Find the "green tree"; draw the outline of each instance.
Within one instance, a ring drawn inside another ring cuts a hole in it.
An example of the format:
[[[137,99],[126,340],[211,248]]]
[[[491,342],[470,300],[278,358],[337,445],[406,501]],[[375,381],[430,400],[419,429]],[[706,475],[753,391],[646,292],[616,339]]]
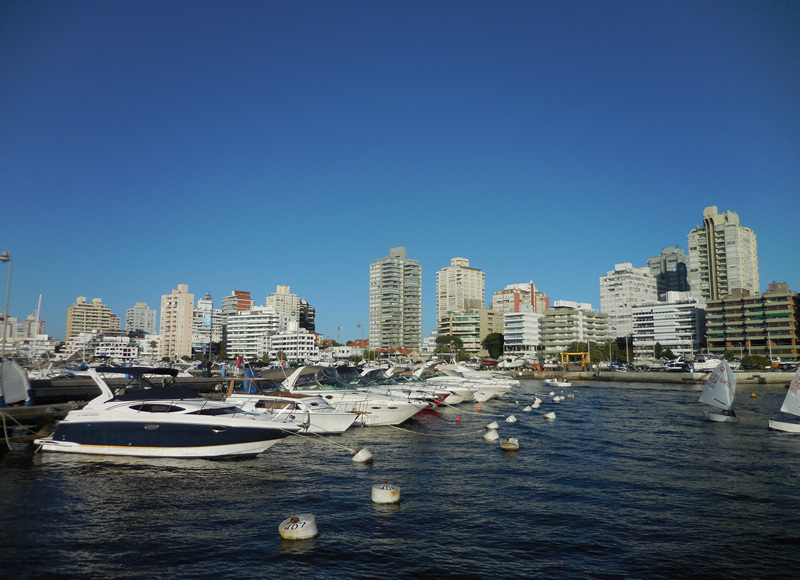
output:
[[[466,361],[470,360],[471,356],[466,350],[462,349],[460,349],[457,354],[457,360],[460,361]]]
[[[439,353],[457,353],[457,351],[463,347],[463,341],[459,338],[450,334],[436,336],[435,340],[437,345],[434,352]]]
[[[500,333],[490,333],[482,340],[481,345],[488,352],[490,357],[497,359],[502,355],[504,346],[504,335]]]

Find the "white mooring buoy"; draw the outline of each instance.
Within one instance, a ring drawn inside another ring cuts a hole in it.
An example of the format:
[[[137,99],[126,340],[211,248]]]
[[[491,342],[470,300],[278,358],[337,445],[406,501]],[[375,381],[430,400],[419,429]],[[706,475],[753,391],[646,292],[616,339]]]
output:
[[[506,437],[506,439],[500,443],[501,450],[506,451],[519,451],[519,442],[517,438]]]
[[[496,429],[490,429],[487,427],[483,436],[484,439],[488,441],[495,441],[499,439],[499,435]]]
[[[400,488],[389,484],[388,482],[381,485],[372,486],[372,502],[382,504],[398,503],[400,499]]]
[[[528,412],[532,411],[532,407],[529,405],[524,408],[523,409],[524,412]]]
[[[314,515],[310,514],[300,514],[287,518],[279,525],[279,532],[282,538],[292,540],[308,539],[316,536],[318,532]]]
[[[493,421],[486,426],[487,429],[498,429],[499,427],[498,423],[495,421]]]
[[[553,420],[556,418],[556,414],[552,411],[545,414],[544,413],[544,418],[549,420]]]
[[[505,420],[507,422],[512,423],[517,422],[517,418],[513,415],[509,415]]]
[[[353,457],[351,461],[361,463],[372,463],[373,459],[373,455],[368,448],[363,448],[357,453]]]

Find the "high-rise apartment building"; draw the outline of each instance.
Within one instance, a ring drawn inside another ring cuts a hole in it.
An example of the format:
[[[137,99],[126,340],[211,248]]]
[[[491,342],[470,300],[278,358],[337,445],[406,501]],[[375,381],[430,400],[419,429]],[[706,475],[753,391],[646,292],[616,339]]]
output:
[[[759,274],[756,236],[752,229],[740,225],[738,215],[731,211],[720,214],[716,206],[706,207],[703,213],[703,225],[692,230],[688,235],[689,259],[689,269],[688,278],[691,291],[694,296],[705,301],[721,299],[733,293],[737,289],[745,290],[752,294],[759,294]]]
[[[236,314],[239,312],[250,310],[254,306],[254,302],[249,291],[244,291],[234,290],[231,295],[223,297],[221,301],[222,314],[226,316]]]
[[[441,327],[443,320],[449,312],[453,312],[468,308],[473,309],[481,309],[485,307],[485,275],[483,271],[469,266],[469,260],[465,258],[452,258],[450,266],[439,270],[436,275],[437,313],[437,327]]]
[[[118,316],[110,312],[110,308],[102,302],[101,298],[94,298],[88,303],[86,297],[77,297],[76,303],[68,308],[66,326],[65,340],[85,332],[99,332],[107,330],[120,330],[120,320]]]
[[[492,310],[504,313],[512,313],[525,312],[542,313],[550,307],[550,298],[543,293],[537,290],[533,282],[513,284],[506,286],[503,290],[495,292],[492,297]]]
[[[655,277],[659,299],[668,292],[686,292],[690,290],[688,279],[688,257],[682,249],[678,247],[663,248],[660,255],[649,258],[647,264],[651,274]]]
[[[471,354],[483,356],[488,355],[488,351],[482,347],[482,342],[489,334],[498,333],[502,334],[504,330],[504,314],[481,307],[468,308],[448,311],[441,320],[438,327],[438,335],[453,335],[462,341],[464,350]]]
[[[658,297],[656,280],[651,274],[648,267],[636,268],[630,263],[615,264],[615,269],[600,277],[601,312],[608,315],[608,330],[612,338],[630,336],[633,331],[632,313],[634,307],[647,302],[657,301]]]
[[[192,349],[206,353],[211,352],[215,352],[215,346],[223,340],[224,319],[221,309],[213,309],[213,299],[211,293],[206,293],[204,298],[198,300],[196,305],[193,310],[192,333]]]
[[[312,333],[315,333],[315,308],[309,304],[306,300],[290,292],[290,286],[286,285],[278,285],[275,293],[266,296],[265,303],[266,307],[273,307],[296,320],[299,328],[305,329]]]
[[[148,307],[147,303],[141,302],[137,302],[134,306],[126,311],[125,320],[125,329],[130,332],[142,332],[146,334],[157,334],[157,326],[156,322],[157,314],[155,310]]]
[[[190,357],[192,353],[192,340],[194,295],[188,292],[188,284],[180,284],[177,289],[173,289],[171,293],[161,296],[161,322],[160,326],[161,342],[161,356],[172,359],[178,357]]]
[[[226,343],[228,356],[241,356],[248,360],[259,360],[270,351],[270,337],[286,331],[297,332],[296,321],[280,312],[273,306],[256,306],[248,310],[228,317]]]
[[[371,349],[390,348],[401,348],[418,351],[421,345],[422,335],[422,276],[421,267],[417,260],[407,259],[405,247],[390,248],[390,255],[370,264],[369,285],[369,340]]]

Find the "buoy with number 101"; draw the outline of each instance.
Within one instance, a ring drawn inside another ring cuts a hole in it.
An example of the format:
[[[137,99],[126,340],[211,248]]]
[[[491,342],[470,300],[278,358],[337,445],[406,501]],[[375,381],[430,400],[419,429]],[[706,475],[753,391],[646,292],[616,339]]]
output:
[[[382,504],[397,503],[400,499],[400,490],[399,488],[388,483],[372,487],[372,502]]]

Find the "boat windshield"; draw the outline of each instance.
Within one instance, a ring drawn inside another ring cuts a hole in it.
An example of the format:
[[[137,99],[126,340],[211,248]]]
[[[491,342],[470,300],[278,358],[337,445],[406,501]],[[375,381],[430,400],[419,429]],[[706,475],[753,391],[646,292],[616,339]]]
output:
[[[342,381],[335,369],[329,368],[325,368],[313,374],[302,375],[297,378],[295,382],[294,388],[304,390],[351,390],[354,388]]]

